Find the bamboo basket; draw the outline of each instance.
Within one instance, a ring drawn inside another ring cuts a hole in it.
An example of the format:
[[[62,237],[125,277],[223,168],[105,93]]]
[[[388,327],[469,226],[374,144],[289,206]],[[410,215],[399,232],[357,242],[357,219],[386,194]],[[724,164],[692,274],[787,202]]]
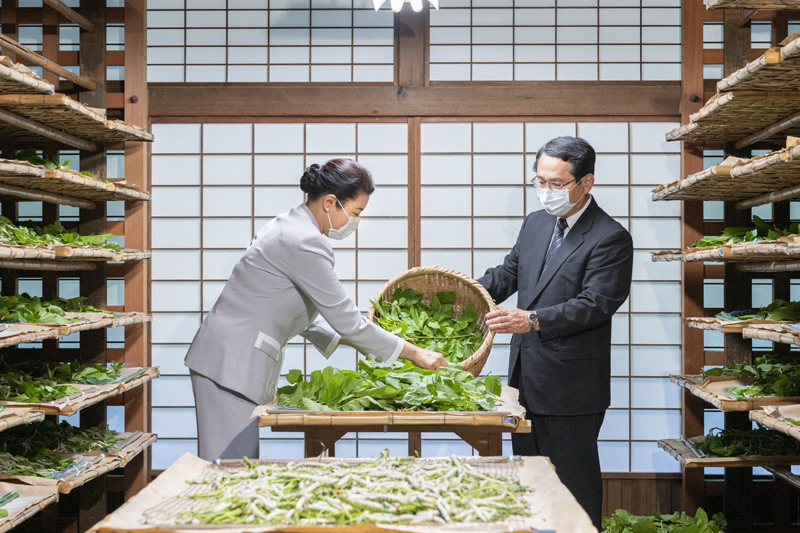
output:
[[[462,311],[471,303],[475,306],[478,314],[478,325],[482,332],[484,340],[482,345],[474,354],[464,361],[464,370],[468,371],[477,377],[480,373],[490,353],[494,337],[494,333],[485,325],[485,315],[491,311],[496,310],[496,306],[485,288],[471,278],[457,271],[443,267],[431,266],[413,268],[388,281],[376,296],[375,301],[382,297],[389,302],[396,288],[411,289],[423,294],[423,303],[428,304],[436,293],[444,291],[451,291],[455,293],[454,311],[456,316],[460,316]],[[370,321],[377,323],[375,306],[370,305],[367,317]]]

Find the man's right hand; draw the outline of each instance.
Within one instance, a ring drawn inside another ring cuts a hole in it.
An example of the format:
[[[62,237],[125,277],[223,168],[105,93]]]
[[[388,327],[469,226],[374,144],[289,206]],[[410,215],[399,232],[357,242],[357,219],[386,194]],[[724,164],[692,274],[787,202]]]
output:
[[[449,366],[447,362],[441,353],[428,350],[417,347],[406,341],[404,348],[399,357],[410,360],[420,367],[430,370],[436,370],[441,367],[445,367]]]

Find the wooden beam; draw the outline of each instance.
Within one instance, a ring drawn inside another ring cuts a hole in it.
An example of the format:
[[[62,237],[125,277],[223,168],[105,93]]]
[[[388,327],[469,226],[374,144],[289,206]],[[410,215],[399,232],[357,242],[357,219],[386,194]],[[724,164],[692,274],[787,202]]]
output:
[[[749,24],[754,16],[758,10],[754,9],[746,9],[742,10],[741,14],[738,19],[734,23],[735,28],[742,28]]]
[[[126,0],[124,9],[126,22],[125,43],[127,63],[125,70],[124,117],[127,122],[148,128],[148,96],[146,75],[147,17],[146,0]],[[126,311],[150,312],[150,261],[129,261],[124,264]],[[139,249],[150,249],[150,202],[126,202],[124,231],[126,247]],[[146,191],[150,190],[149,157],[150,143],[125,142],[125,178],[127,183]],[[144,386],[123,394],[126,431],[142,430],[146,432],[150,430],[150,418],[149,383]],[[125,328],[125,345],[124,362],[140,367],[151,366],[150,324],[139,324]],[[127,499],[138,493],[148,483],[150,476],[150,449],[148,448],[125,467],[125,494]],[[112,106],[110,94],[107,105]]]
[[[442,86],[412,87],[324,85],[208,84],[150,84],[150,117],[248,117],[381,117],[522,116],[662,116],[679,114],[681,91],[679,84],[621,83],[575,83],[560,83],[491,86],[478,85],[446,87]]]
[[[60,142],[85,150],[95,150],[97,145],[94,143],[60,131],[38,123],[4,109],[0,109],[0,121],[8,123],[25,130],[42,136]]]
[[[703,64],[721,64],[724,62],[723,55],[724,50],[720,48],[721,49],[706,49],[702,50],[703,56]],[[759,48],[750,50],[750,61],[754,61],[766,53],[769,49]],[[715,86],[717,81],[712,81]],[[65,52],[61,52],[63,55]]]
[[[49,5],[54,10],[62,15],[70,21],[75,23],[87,32],[95,32],[95,25],[59,0],[43,0],[43,3]]]
[[[53,193],[32,189],[28,189],[11,185],[0,183],[0,195],[5,195],[35,201],[39,201],[56,204],[88,209],[94,209],[95,203],[88,200],[74,198],[68,197]]]
[[[65,69],[56,63],[50,60],[45,58],[20,44],[6,35],[0,34],[0,45],[4,49],[8,49],[12,51],[20,58],[24,58],[35,65],[39,66],[89,90],[95,90],[96,84],[91,79],[77,75]]]

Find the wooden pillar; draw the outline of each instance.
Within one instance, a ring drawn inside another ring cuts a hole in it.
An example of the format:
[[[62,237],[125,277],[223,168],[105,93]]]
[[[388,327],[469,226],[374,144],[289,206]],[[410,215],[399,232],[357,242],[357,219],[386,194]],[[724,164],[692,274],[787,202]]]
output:
[[[428,52],[430,12],[430,5],[426,1],[422,11],[416,12],[406,7],[395,15],[396,66],[396,84],[401,87],[416,86],[427,86],[429,81],[429,57]]]
[[[752,509],[753,477],[751,468],[725,468],[725,481],[724,512],[729,524],[728,533],[735,533],[752,531]],[[723,32],[724,48],[723,53],[724,75],[728,76],[749,63],[751,55],[751,34],[750,25],[738,27],[737,22],[743,14],[743,10],[727,10],[723,11]],[[731,264],[725,264],[724,298],[726,311],[745,310],[752,306],[752,276],[742,273]],[[724,342],[725,350],[725,366],[732,366],[738,362],[752,362],[752,341],[743,339],[740,335],[726,334]],[[725,227],[752,223],[751,210],[737,211],[734,207],[734,202],[725,202]],[[725,427],[731,429],[749,429],[751,425],[747,412],[725,413]],[[725,144],[725,156],[749,157],[749,151],[737,150],[733,142]]]
[[[124,117],[127,122],[145,128],[149,128],[146,70],[146,0],[125,0],[125,88]],[[125,311],[150,312],[150,261],[131,261],[125,263]],[[150,202],[127,202],[125,213],[125,246],[136,249],[150,249]],[[147,191],[151,189],[149,166],[150,143],[125,143],[125,176],[127,183]],[[150,383],[124,394],[125,418],[125,428],[129,431],[150,431],[149,402]],[[149,323],[125,327],[125,362],[135,366],[147,366],[151,364]],[[140,491],[148,483],[150,467],[150,449],[148,448],[125,467],[125,494],[126,500]]]
[[[683,3],[682,16],[682,90],[680,106],[682,124],[688,123],[690,115],[699,110],[703,102],[703,18],[705,9],[701,0],[687,0]],[[704,270],[702,262],[682,263],[682,316],[704,316]],[[683,325],[682,330],[682,365],[684,374],[698,374],[704,365],[704,337],[702,331]],[[704,503],[705,486],[703,469],[683,469],[682,499],[682,509],[693,515]],[[684,249],[703,236],[703,201],[684,201],[682,212],[682,245]],[[683,389],[682,429],[685,436],[698,436],[704,434],[704,402]],[[703,152],[701,144],[682,142],[681,178],[703,170]],[[669,513],[670,509],[658,509]]]

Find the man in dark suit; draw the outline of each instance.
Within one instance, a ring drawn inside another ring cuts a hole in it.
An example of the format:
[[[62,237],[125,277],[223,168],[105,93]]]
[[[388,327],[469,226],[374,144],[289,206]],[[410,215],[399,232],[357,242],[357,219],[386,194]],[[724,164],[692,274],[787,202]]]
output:
[[[584,140],[574,137],[560,137],[550,141],[538,151],[533,169],[536,175],[533,181],[545,210],[533,212],[525,219],[515,245],[500,266],[490,269],[478,280],[498,303],[518,292],[518,309],[500,309],[487,315],[487,325],[497,333],[512,333],[509,367],[509,385],[519,390],[521,403],[532,423],[532,433],[511,435],[514,454],[549,456],[560,478],[587,512],[597,528],[601,526],[602,486],[597,440],[610,397],[611,318],[630,292],[633,255],[632,239],[628,231],[600,208],[589,193],[594,183],[595,150]]]

